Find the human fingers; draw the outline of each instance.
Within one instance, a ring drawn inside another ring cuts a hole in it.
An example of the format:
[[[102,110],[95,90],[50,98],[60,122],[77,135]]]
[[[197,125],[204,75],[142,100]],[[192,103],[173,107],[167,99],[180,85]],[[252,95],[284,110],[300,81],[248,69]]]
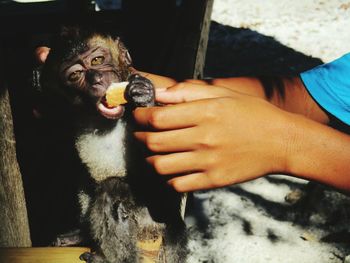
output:
[[[147,157],[147,161],[152,165],[157,173],[164,176],[169,176],[173,175],[190,173],[202,171],[207,166],[204,162],[205,159],[202,153],[200,153],[193,151],[187,152],[181,152],[162,155],[156,155]]]
[[[186,82],[182,82],[184,83],[179,83],[166,89],[156,90],[156,101],[166,104],[174,104],[193,101],[196,100],[215,98],[222,97],[227,97],[234,96],[234,91],[227,88],[210,85]]]
[[[186,103],[173,105],[169,105],[161,107],[141,108],[143,107],[136,108],[133,113],[133,115],[138,124],[159,130],[176,129],[191,127],[195,126],[202,121],[207,118],[213,113],[205,109],[208,105],[207,106],[208,101],[197,101]]]
[[[154,85],[156,90],[166,89],[167,88],[176,84],[177,83],[174,79],[164,76],[157,75],[145,72],[139,71],[136,72],[140,74],[144,77],[149,79]],[[134,70],[136,71],[135,68]]]
[[[216,184],[218,183],[213,182],[211,178],[207,176],[205,172],[196,172],[194,173],[188,174],[181,176],[175,177],[167,181],[168,184],[172,187],[178,192],[189,192],[201,190],[205,190],[213,188],[221,187],[221,185]]]
[[[35,57],[39,63],[44,64],[50,51],[50,48],[49,48],[45,46],[41,46],[37,48],[36,48],[34,52]]]
[[[200,148],[200,143],[198,133],[196,127],[187,128],[167,131],[155,132],[134,132],[134,136],[140,141],[144,143],[149,150],[153,152],[163,153],[170,152],[180,152],[194,150]]]

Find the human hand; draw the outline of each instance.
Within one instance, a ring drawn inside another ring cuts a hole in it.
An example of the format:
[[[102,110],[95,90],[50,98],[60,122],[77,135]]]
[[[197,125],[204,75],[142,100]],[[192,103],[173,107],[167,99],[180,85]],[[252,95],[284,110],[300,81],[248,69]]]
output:
[[[163,107],[143,108],[137,108],[134,112],[134,116],[137,122],[152,131],[135,131],[136,138],[143,142],[154,154],[146,159],[159,174],[169,178],[168,183],[178,191],[183,192],[220,187],[253,179],[266,174],[286,170],[286,155],[289,143],[288,136],[288,117],[289,113],[285,112],[262,99],[256,97],[241,94],[226,88],[188,83],[180,83],[166,90],[156,90],[156,100],[169,105]]]

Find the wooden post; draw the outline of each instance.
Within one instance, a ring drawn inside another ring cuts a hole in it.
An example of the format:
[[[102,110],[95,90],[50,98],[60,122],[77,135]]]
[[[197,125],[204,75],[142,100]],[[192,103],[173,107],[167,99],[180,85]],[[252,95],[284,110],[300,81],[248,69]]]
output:
[[[30,235],[27,212],[25,200],[22,180],[16,156],[15,138],[13,128],[13,122],[8,93],[4,83],[3,78],[0,78],[0,247],[30,247],[31,245]],[[0,68],[0,70],[3,74],[4,70]]]
[[[214,0],[184,0],[179,11],[177,30],[175,42],[173,50],[166,67],[164,74],[168,75],[180,80],[190,78],[199,79],[203,77],[203,73],[208,40],[212,9]]]
[[[202,20],[200,24],[200,28],[199,30],[200,36],[199,36],[197,53],[196,55],[193,76],[193,78],[203,78],[203,74],[205,62],[207,47],[209,36],[210,25],[211,19],[212,9],[214,0],[206,0],[202,7],[201,8],[202,16]]]

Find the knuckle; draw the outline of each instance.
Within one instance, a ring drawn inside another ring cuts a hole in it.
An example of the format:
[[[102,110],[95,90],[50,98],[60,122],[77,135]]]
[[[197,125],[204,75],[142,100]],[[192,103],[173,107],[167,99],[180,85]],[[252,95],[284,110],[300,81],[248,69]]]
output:
[[[220,97],[222,98],[217,98],[208,100],[206,103],[206,110],[202,113],[207,122],[218,123],[223,122],[223,116],[227,115],[228,112],[232,112],[232,99],[227,97]]]
[[[180,90],[185,88],[187,85],[185,82],[181,82],[177,84],[173,87],[175,90]]]
[[[205,157],[206,163],[205,161],[206,165],[206,168],[210,171],[216,170],[215,169],[218,165],[219,161],[216,154],[207,154],[206,159]]]
[[[220,113],[221,108],[222,106],[220,102],[223,100],[220,98],[217,99],[215,99],[209,100],[206,106],[206,110],[204,112],[206,119],[210,121],[210,120],[214,120],[221,119],[222,117]]]
[[[207,109],[205,113],[204,112],[205,116],[205,117],[207,121],[215,121],[217,118],[218,112],[217,114],[217,109],[215,108],[210,104],[209,104]]]
[[[211,133],[207,133],[203,136],[201,146],[205,148],[212,148],[214,145],[214,139]]]
[[[197,137],[196,148],[199,149],[209,149],[215,147],[215,134],[214,136],[211,132],[207,132],[203,134],[202,135]]]

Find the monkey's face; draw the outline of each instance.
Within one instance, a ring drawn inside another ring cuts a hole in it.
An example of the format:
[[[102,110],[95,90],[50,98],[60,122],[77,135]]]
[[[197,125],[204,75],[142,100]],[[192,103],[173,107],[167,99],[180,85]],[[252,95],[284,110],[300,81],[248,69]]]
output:
[[[123,115],[124,109],[123,105],[112,108],[106,106],[105,99],[106,90],[112,83],[125,81],[129,74],[130,59],[124,47],[118,47],[118,42],[99,38],[92,38],[89,42],[86,49],[81,53],[63,62],[59,68],[61,79],[65,88],[74,90],[75,97],[73,101],[76,105],[83,104],[86,106],[92,106],[103,116],[109,119],[118,119]]]

